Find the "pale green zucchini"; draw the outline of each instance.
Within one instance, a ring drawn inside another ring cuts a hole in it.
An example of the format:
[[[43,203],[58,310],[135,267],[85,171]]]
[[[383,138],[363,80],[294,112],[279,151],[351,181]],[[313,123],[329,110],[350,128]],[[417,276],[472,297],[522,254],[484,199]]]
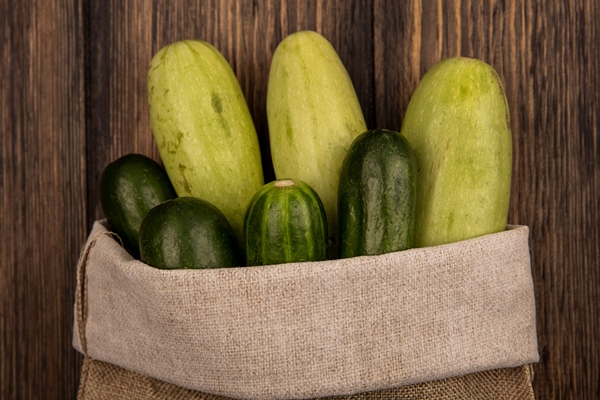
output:
[[[162,161],[178,196],[194,196],[208,201],[220,209],[229,221],[239,241],[241,242],[245,207],[257,190],[264,185],[259,145],[255,127],[237,79],[225,58],[210,44],[200,41],[187,40],[173,43],[163,48],[153,57],[148,74],[148,91],[152,132],[156,140]]]
[[[439,62],[426,73],[413,94],[406,111],[401,132],[409,141],[416,155],[418,167],[417,180],[417,211],[415,229],[415,247],[421,247],[449,243],[503,230],[506,228],[510,196],[512,161],[512,141],[508,105],[501,80],[494,69],[482,61],[469,58],[451,58]]]
[[[344,157],[354,139],[366,129],[364,117],[351,80],[344,66],[332,45],[320,34],[310,31],[301,31],[288,36],[278,46],[273,56],[268,85],[267,111],[271,151],[275,173],[278,179],[300,179],[309,184],[318,194],[326,211],[332,248],[335,248],[335,238],[337,231],[337,194],[340,171]]]

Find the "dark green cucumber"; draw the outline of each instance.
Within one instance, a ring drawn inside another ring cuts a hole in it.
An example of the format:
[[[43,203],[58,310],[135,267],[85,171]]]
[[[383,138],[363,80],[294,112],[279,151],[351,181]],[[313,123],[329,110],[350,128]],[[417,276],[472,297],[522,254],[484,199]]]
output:
[[[246,265],[267,265],[293,262],[316,261],[326,260],[328,252],[328,236],[327,219],[323,205],[317,193],[307,184],[301,180],[284,179],[271,182],[265,185],[256,193],[247,207],[244,223]]]
[[[145,218],[140,229],[140,240],[141,260],[151,266],[161,269],[194,269],[217,268],[241,266],[242,257],[236,240],[229,222],[220,210],[210,203],[202,199],[191,197],[179,197],[165,202],[152,209]]]
[[[365,132],[356,138],[345,157],[341,171],[338,194],[340,257],[344,258],[363,255],[374,255],[404,250],[412,247],[414,233],[416,202],[416,159],[408,142],[400,133],[382,129],[376,129]]]
[[[175,192],[164,169],[152,159],[140,154],[128,154],[109,164],[103,171],[100,184],[100,195],[101,205],[110,230],[116,233],[121,239],[124,246],[135,258],[139,258],[139,231],[142,221],[148,212],[154,207],[165,201],[177,197]]]

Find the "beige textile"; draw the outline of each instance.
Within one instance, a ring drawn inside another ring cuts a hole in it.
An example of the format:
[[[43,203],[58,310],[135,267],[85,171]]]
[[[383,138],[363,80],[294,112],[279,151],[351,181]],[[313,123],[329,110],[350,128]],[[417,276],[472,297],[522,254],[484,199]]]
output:
[[[108,233],[102,223],[96,222],[81,259],[79,269],[74,346],[89,357],[185,388],[235,398],[264,399],[296,399],[355,394],[466,375],[482,371],[517,367],[538,361],[533,286],[531,277],[527,227],[512,227],[504,232],[452,244],[370,257],[246,268],[164,271],[155,269],[131,258]]]
[[[533,376],[531,365],[525,366],[487,371],[431,382],[416,384],[395,388],[346,396],[339,396],[320,398],[320,400],[483,400],[535,400],[531,383]],[[132,372],[110,364],[85,357],[77,400],[231,400],[231,398],[208,394],[179,387],[165,382]]]

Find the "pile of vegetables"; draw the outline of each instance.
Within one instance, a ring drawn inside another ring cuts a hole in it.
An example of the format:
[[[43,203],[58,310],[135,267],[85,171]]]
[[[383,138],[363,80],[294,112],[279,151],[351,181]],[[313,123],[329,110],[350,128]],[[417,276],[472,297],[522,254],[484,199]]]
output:
[[[482,61],[465,57],[444,59],[428,70],[411,97],[400,132],[384,129],[368,130],[350,76],[330,43],[316,32],[302,31],[290,35],[279,44],[273,56],[268,85],[267,108],[270,146],[276,180],[265,185],[257,134],[243,94],[231,67],[217,49],[203,41],[180,41],[164,47],[153,57],[148,74],[148,91],[152,131],[165,169],[143,155],[127,155],[108,165],[101,178],[101,203],[110,229],[119,235],[127,251],[147,264],[161,269],[208,268],[277,264],[380,254],[453,242],[506,229],[511,180],[512,144],[508,107],[502,84],[494,69]]]

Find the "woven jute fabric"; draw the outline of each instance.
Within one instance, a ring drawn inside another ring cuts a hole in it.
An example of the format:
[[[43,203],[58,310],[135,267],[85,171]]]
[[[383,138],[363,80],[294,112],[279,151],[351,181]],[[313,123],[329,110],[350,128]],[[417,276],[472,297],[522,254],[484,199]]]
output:
[[[436,381],[352,395],[321,398],[321,400],[469,400],[534,400],[534,392],[531,384],[533,376],[531,366],[525,366],[487,371]],[[184,388],[126,370],[116,366],[85,357],[78,396],[78,400],[231,400],[231,398],[208,394]]]
[[[157,270],[131,258],[101,223],[95,223],[79,263],[74,347],[93,359],[185,388],[226,397],[256,399],[299,399],[356,394],[467,375],[478,372],[518,367],[538,361],[533,286],[531,277],[527,227],[513,227],[503,232],[452,244],[370,257],[258,267],[169,271]]]

